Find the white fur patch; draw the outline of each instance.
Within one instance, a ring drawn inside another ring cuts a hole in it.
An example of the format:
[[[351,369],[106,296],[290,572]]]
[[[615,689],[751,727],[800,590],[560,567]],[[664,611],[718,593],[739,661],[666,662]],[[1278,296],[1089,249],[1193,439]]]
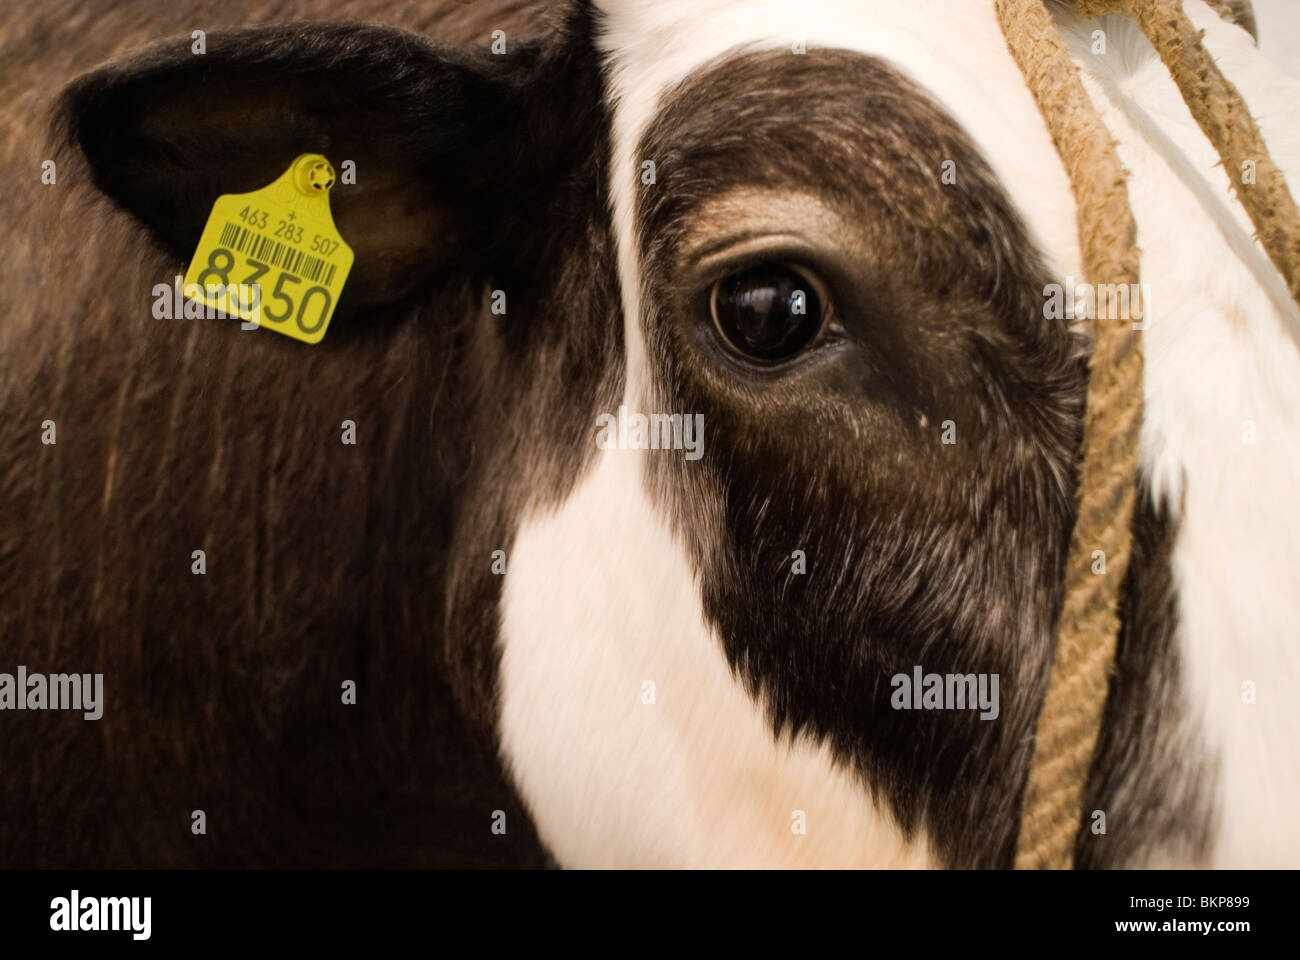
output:
[[[500,729],[503,752],[545,843],[566,867],[689,866],[909,867],[930,862],[924,839],[909,846],[890,817],[876,808],[852,774],[833,763],[826,749],[807,742],[777,743],[766,718],[729,670],[720,640],[702,621],[700,595],[683,546],[670,535],[644,490],[645,452],[613,450],[600,453],[596,467],[558,511],[535,516],[519,533],[511,554],[503,604]]]

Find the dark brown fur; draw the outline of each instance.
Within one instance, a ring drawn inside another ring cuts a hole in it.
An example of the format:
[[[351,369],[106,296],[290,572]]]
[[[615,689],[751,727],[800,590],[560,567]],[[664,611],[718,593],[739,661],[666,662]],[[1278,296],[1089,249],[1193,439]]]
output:
[[[480,387],[458,365],[479,324],[506,324],[483,309],[488,281],[511,286],[510,330],[520,330],[545,291],[525,288],[543,250],[523,243],[401,290],[389,309],[340,315],[319,349],[217,320],[156,320],[150,290],[182,270],[194,240],[141,213],[155,234],[95,189],[107,172],[89,170],[76,144],[78,119],[58,116],[55,98],[79,73],[147,43],[203,27],[213,49],[223,28],[329,16],[384,20],[457,44],[487,43],[491,29],[505,29],[513,42],[552,24],[537,4],[243,3],[223,1],[175,7],[148,2],[108,5],[96,13],[72,3],[37,4],[8,27],[0,78],[7,110],[0,217],[9,233],[0,262],[0,511],[0,669],[104,672],[105,711],[98,723],[56,712],[0,713],[0,864],[11,866],[425,865],[540,864],[547,860],[491,753],[492,671],[486,669],[475,715],[466,721],[445,682],[448,635],[445,576],[457,492],[473,482],[478,451],[468,438]],[[594,167],[551,182],[594,195]],[[549,225],[557,245],[590,229],[576,212],[572,229]],[[489,830],[494,809],[507,811],[509,834],[495,837]],[[90,113],[80,120],[129,126],[138,118]],[[58,184],[40,185],[40,162],[57,160]],[[340,704],[342,681],[357,681],[358,706]],[[206,811],[208,835],[192,836],[190,812]],[[56,421],[58,445],[41,445],[41,421]],[[339,442],[344,418],[357,422],[357,446]],[[207,575],[190,573],[194,549],[207,551]],[[220,103],[222,86],[212,82],[193,91]],[[580,243],[568,242],[563,252],[592,261]],[[496,541],[478,543],[485,571]],[[539,203],[575,204],[542,194]]]
[[[1177,638],[1180,621],[1171,555],[1177,529],[1167,506],[1156,507],[1144,485],[1135,515],[1133,551],[1121,613],[1123,622],[1102,725],[1083,802],[1084,821],[1075,841],[1075,864],[1082,868],[1116,868],[1135,865],[1180,866],[1203,864],[1211,846],[1214,790],[1218,775],[1216,759],[1208,752],[1203,732],[1187,702]],[[1105,832],[1093,833],[1095,810],[1105,814]]]

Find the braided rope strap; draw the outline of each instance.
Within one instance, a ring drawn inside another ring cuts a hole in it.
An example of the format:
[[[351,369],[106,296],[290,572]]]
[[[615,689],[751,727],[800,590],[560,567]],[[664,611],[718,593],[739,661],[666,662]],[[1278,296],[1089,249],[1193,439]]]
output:
[[[1034,752],[1022,809],[1016,867],[1068,868],[1082,812],[1081,801],[1105,703],[1119,625],[1116,611],[1131,549],[1130,527],[1136,488],[1136,454],[1142,414],[1142,358],[1140,341],[1127,318],[1099,318],[1095,326],[1078,493],[1078,515],[1067,558],[1066,593],[1048,690],[1038,720]],[[1115,147],[1090,100],[1041,0],[995,0],[998,18],[1011,53],[1024,74],[1067,171],[1075,195],[1084,271],[1092,283],[1137,283],[1138,259],[1133,220]],[[1296,301],[1300,304],[1300,217],[1282,174],[1272,162],[1257,127],[1235,88],[1221,75],[1183,11],[1180,0],[1073,0],[1073,5],[1085,18],[1111,12],[1133,17],[1165,63],[1196,120],[1232,175],[1242,174],[1236,193],[1255,227],[1259,239]],[[1088,560],[1097,548],[1106,552],[1106,574],[1093,577]],[[1240,21],[1243,4],[1218,4],[1215,9]]]
[[[1269,155],[1260,131],[1235,86],[1225,78],[1201,42],[1202,33],[1194,27],[1183,12],[1181,0],[1076,0],[1075,7],[1086,17],[1108,12],[1126,14],[1136,21],[1165,64],[1196,121],[1225,164],[1237,196],[1255,228],[1258,239],[1286,283],[1290,296],[1300,304],[1300,215],[1283,175]]]
[[[1068,868],[1081,808],[1081,797],[1100,726],[1119,627],[1117,606],[1130,555],[1138,441],[1142,417],[1143,361],[1140,338],[1128,317],[1096,320],[1083,434],[1077,517],[1068,553],[1064,603],[1048,690],[1039,717],[1034,752],[1023,807],[1016,867]],[[1027,80],[1066,169],[1074,194],[1084,274],[1092,284],[1137,284],[1139,258],[1124,176],[1112,139],[1087,94],[1042,0],[996,0],[997,15],[1010,51]],[[1105,574],[1092,574],[1093,551],[1105,551]]]

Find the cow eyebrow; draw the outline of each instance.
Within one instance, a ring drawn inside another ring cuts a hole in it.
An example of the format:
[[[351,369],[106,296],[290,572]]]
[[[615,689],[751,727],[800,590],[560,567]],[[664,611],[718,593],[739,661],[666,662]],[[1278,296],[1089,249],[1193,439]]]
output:
[[[813,193],[763,187],[740,187],[700,201],[687,215],[687,224],[678,241],[677,260],[686,272],[707,273],[718,261],[761,256],[767,252],[802,250],[812,251],[844,236],[848,230],[842,216],[821,197]]]
[[[749,229],[738,233],[729,233],[695,245],[691,243],[689,236],[683,241],[682,250],[684,258],[694,262],[702,263],[709,260],[718,254],[729,251],[750,241],[769,236],[766,232],[755,229]]]

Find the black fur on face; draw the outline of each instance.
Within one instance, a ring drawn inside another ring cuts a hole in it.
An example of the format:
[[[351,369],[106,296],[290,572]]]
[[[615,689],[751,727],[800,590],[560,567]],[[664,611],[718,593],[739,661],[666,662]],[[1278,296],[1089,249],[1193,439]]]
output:
[[[824,738],[910,833],[924,826],[942,863],[1006,867],[1013,855],[1037,709],[1044,691],[1061,597],[1061,572],[1072,521],[1075,458],[1085,381],[1078,347],[1063,321],[1043,319],[1045,271],[1005,193],[971,142],[924,92],[878,60],[846,52],[744,53],[688,79],[668,95],[639,152],[657,164],[658,184],[641,188],[638,227],[643,259],[643,322],[653,373],[649,409],[703,413],[707,433],[702,461],[661,454],[651,480],[668,501],[700,572],[705,609],[736,672],[769,714],[774,730]],[[708,323],[707,292],[712,282],[754,261],[791,261],[821,276],[838,322],[828,338],[778,369],[757,368],[725,355]],[[988,722],[972,710],[899,711],[891,708],[891,677],[920,665],[926,672],[1000,675],[1001,715]],[[807,574],[791,573],[795,550],[806,552]],[[941,182],[944,160],[955,161],[956,184]],[[955,430],[955,445],[941,442],[947,420]]]
[[[1083,798],[1083,822],[1076,836],[1074,863],[1079,868],[1118,868],[1132,866],[1194,865],[1203,863],[1211,845],[1214,796],[1218,774],[1216,758],[1208,752],[1202,728],[1189,708],[1184,691],[1182,662],[1177,641],[1180,622],[1174,576],[1170,560],[1177,524],[1168,505],[1156,506],[1148,486],[1141,485],[1133,523],[1133,549],[1120,612],[1122,625],[1101,728]],[[1093,832],[1094,810],[1106,814],[1106,833]]]

